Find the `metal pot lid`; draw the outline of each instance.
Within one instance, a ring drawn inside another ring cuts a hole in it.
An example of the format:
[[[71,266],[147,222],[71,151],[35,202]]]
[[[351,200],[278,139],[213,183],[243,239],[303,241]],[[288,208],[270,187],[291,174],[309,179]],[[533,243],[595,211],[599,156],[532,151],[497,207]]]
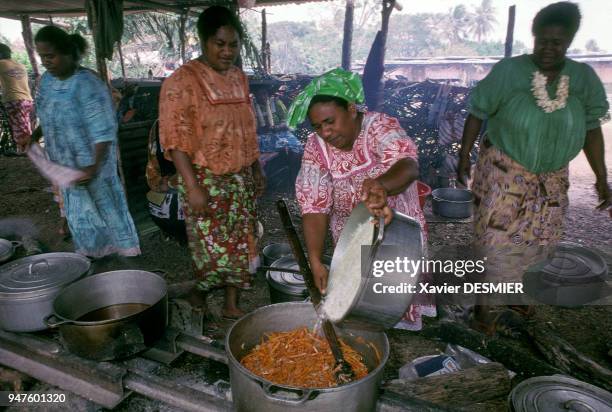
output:
[[[302,275],[294,273],[290,273],[279,271],[267,271],[267,278],[272,287],[273,287],[281,292],[296,295],[307,295],[307,288]],[[284,268],[298,271],[301,269],[293,256],[285,256],[273,262],[272,266],[278,268]]]
[[[509,402],[514,412],[596,412],[612,410],[612,394],[600,388],[581,381],[560,375],[536,377],[523,381],[512,390],[509,396]]]
[[[31,256],[16,260],[0,267],[0,298],[24,298],[38,296],[63,286],[77,279],[86,273],[90,267],[90,261],[83,256],[75,253],[67,253],[59,252]]]
[[[6,260],[11,257],[14,251],[14,247],[12,243],[8,240],[0,238],[0,262]]]
[[[541,270],[542,278],[549,282],[561,284],[581,284],[594,282],[606,276],[608,270],[607,265],[603,257],[593,250],[577,244],[569,242],[560,242],[557,247],[553,256],[544,266]]]

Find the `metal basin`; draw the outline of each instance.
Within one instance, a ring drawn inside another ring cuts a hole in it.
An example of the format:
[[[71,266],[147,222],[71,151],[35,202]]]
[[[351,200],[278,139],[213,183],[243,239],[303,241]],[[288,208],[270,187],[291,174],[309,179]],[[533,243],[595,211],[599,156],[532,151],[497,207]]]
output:
[[[58,327],[64,344],[70,352],[83,357],[96,360],[109,360],[133,355],[145,349],[161,338],[167,325],[167,286],[165,280],[154,273],[136,270],[122,270],[97,274],[74,283],[65,289],[58,295],[53,304],[54,314],[46,320],[49,327]]]
[[[432,191],[432,206],[433,212],[441,216],[452,218],[469,218],[472,214],[473,195],[472,192],[466,189],[452,188],[439,188]]]
[[[255,346],[260,343],[262,338],[266,333],[292,330],[304,326],[313,327],[317,319],[317,315],[311,303],[287,302],[259,308],[238,320],[228,331],[225,344],[228,355],[231,386],[234,405],[237,411],[262,412],[306,411],[321,412],[335,412],[341,410],[358,412],[375,410],[383,369],[389,355],[389,344],[385,333],[336,328],[338,335],[362,355],[370,373],[365,378],[338,387],[317,389],[301,388],[274,384],[254,374],[240,364],[240,360]],[[368,343],[374,346],[375,351]]]
[[[328,302],[339,298],[347,308],[339,318],[329,317],[331,321],[350,327],[373,330],[381,330],[393,327],[402,317],[417,293],[378,293],[386,287],[416,285],[419,281],[421,273],[420,266],[414,274],[408,274],[396,268],[385,272],[384,276],[376,276],[373,270],[375,261],[394,261],[398,257],[412,261],[420,261],[423,257],[423,239],[420,223],[414,219],[396,211],[390,225],[379,225],[377,230],[370,222],[371,214],[362,202],[353,210],[342,232],[333,254],[327,293],[322,309],[330,316],[326,308]],[[347,293],[336,293],[334,289],[344,289],[349,280],[348,276],[359,278],[359,286],[355,292]],[[368,254],[367,249],[361,248],[361,261],[355,261],[358,257],[351,256],[354,245],[371,247]],[[369,224],[373,229],[365,232],[359,228]],[[346,266],[352,266],[351,274],[346,271]]]

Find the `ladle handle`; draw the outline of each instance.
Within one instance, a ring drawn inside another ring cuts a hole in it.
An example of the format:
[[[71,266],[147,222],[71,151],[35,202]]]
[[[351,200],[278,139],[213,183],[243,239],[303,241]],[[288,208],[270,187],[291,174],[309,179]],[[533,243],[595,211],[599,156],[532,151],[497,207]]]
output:
[[[310,266],[303,250],[301,243],[291,219],[286,203],[282,198],[277,201],[277,208],[286,234],[292,249],[294,255],[300,268],[301,273],[315,308],[321,301],[321,294],[314,282],[314,277],[310,269]]]
[[[292,248],[295,257],[299,265],[303,278],[308,290],[313,304],[316,310],[321,301],[321,295],[314,282],[314,277],[311,270],[303,250],[301,243],[291,219],[286,203],[282,198],[277,201],[277,207],[284,229]],[[353,372],[343,356],[335,330],[331,322],[327,319],[324,319],[322,328],[330,347],[336,364],[341,366],[341,371],[337,372],[336,376],[338,383],[341,383],[341,374],[351,377],[355,376]]]

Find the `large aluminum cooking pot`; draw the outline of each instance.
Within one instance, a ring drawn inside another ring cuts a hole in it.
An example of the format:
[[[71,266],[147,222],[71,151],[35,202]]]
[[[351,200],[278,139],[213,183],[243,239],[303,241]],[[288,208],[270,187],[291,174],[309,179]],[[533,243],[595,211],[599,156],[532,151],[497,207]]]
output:
[[[434,213],[444,217],[455,218],[469,218],[472,214],[473,195],[470,190],[450,187],[448,188],[441,188],[433,190],[432,195],[432,208]]]
[[[275,384],[254,374],[240,364],[240,360],[255,346],[260,343],[262,338],[266,333],[288,331],[305,326],[313,327],[318,318],[312,304],[301,302],[288,302],[262,307],[244,316],[235,323],[227,333],[225,345],[228,355],[231,387],[234,405],[237,411],[262,412],[306,411],[327,412],[345,411],[354,412],[375,410],[384,367],[389,355],[389,345],[386,335],[382,332],[376,332],[337,328],[338,335],[362,355],[370,373],[363,379],[333,388],[307,389]]]
[[[19,332],[26,332],[42,330],[48,328],[43,319],[51,314],[53,301],[60,292],[62,288],[86,274],[90,269],[90,263],[88,259],[78,254],[72,253],[47,253],[18,259],[0,266],[0,328],[10,331]]]
[[[137,270],[120,270],[97,274],[74,283],[65,289],[58,295],[53,304],[53,314],[46,320],[49,327],[59,327],[60,335],[64,344],[70,352],[83,357],[96,360],[109,360],[131,356],[145,349],[161,338],[167,325],[167,286],[165,280],[154,273]]]
[[[399,257],[410,262],[421,261],[424,256],[423,239],[420,223],[414,219],[396,211],[390,224],[385,226],[381,221],[376,228],[371,222],[372,216],[362,202],[352,212],[342,231],[334,252],[330,269],[327,293],[322,307],[331,321],[352,327],[374,330],[381,330],[393,327],[402,317],[416,295],[407,291],[399,293],[389,293],[387,287],[416,287],[420,279],[421,271],[420,266],[412,273],[405,273],[402,267],[388,271],[382,276],[375,276],[374,262],[394,261]],[[328,309],[330,304],[341,304],[343,309],[335,309],[339,314],[335,318]],[[369,246],[369,254],[365,250],[362,246]]]

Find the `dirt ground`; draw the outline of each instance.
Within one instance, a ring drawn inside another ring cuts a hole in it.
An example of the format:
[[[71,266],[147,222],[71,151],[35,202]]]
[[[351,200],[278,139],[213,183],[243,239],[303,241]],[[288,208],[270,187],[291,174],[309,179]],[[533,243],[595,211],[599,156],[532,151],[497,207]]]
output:
[[[30,164],[26,157],[0,157],[0,218],[24,218],[34,223],[38,232],[37,236],[45,251],[72,251],[72,244],[58,235],[59,211],[48,190],[49,185]],[[570,210],[566,226],[565,238],[612,254],[612,218],[593,209],[597,202],[593,187],[594,179],[585,158],[582,154],[571,163]],[[541,306],[537,308],[536,321],[553,325],[560,334],[578,349],[609,368],[612,364],[607,354],[612,337],[612,311],[610,307],[585,307],[578,309],[569,309]],[[128,259],[112,259],[98,264],[97,271],[114,269],[135,268],[147,270],[160,269],[166,272],[166,279],[170,284],[193,278],[187,250],[172,241],[164,240],[158,232],[141,238],[142,256]],[[385,372],[385,379],[396,378],[400,366],[416,357],[436,353],[444,348],[445,344],[426,339],[414,333],[399,331],[389,331],[392,348],[392,355]],[[430,246],[467,245],[471,239],[471,225],[467,223],[429,223]],[[260,200],[259,208],[260,218],[264,225],[265,234],[260,246],[277,241],[284,241],[284,235],[274,205],[277,195],[270,195]],[[259,273],[255,279],[253,290],[242,294],[242,305],[247,311],[270,303],[264,273]],[[208,300],[210,311],[205,333],[214,338],[221,338],[228,324],[220,319],[221,293],[213,293]],[[133,397],[122,405],[120,410],[171,410],[138,397]],[[191,357],[177,364],[176,370],[197,376],[206,366]],[[608,143],[606,153],[609,175],[612,175],[612,125],[605,127]],[[503,410],[504,399],[488,406],[489,410]],[[290,201],[290,209],[297,215],[295,202]],[[224,372],[215,372],[222,378],[227,379]]]

